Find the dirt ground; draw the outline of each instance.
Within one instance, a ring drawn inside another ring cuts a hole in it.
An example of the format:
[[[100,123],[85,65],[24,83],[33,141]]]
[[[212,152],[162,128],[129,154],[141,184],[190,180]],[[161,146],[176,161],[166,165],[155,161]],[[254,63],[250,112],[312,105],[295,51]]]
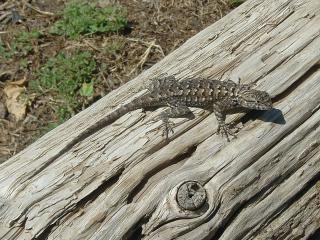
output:
[[[117,1],[105,0],[96,1],[99,7],[103,7],[113,4],[119,4],[126,10],[127,26],[122,32],[84,36],[76,40],[51,34],[49,29],[59,19],[67,1],[57,0],[36,0],[32,1],[24,0],[11,0],[7,1],[0,1],[0,39],[3,45],[0,57],[0,163],[17,153],[54,127],[88,106],[114,89],[128,81],[160,60],[182,44],[189,38],[227,14],[235,6],[228,0],[121,0]],[[31,82],[38,77],[37,73],[49,59],[62,52],[67,53],[77,51],[90,51],[96,63],[96,71],[93,73],[97,79],[94,86],[93,94],[86,97],[77,97],[78,105],[72,109],[61,119],[56,110],[59,102],[54,92],[49,90],[38,92],[31,88]],[[8,53],[20,31],[31,32],[35,29],[41,33],[41,37],[37,36],[17,54],[9,55]],[[104,51],[108,45],[108,51]]]

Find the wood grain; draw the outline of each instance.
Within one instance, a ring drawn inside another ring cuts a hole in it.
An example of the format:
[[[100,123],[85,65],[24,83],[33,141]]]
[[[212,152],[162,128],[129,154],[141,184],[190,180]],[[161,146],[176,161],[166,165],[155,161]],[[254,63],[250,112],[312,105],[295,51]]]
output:
[[[12,158],[0,165],[0,239],[212,239],[306,239],[319,236],[320,218],[320,2],[316,0],[249,0],[222,19],[202,31],[157,64],[46,135]],[[110,113],[114,107],[138,96],[143,83],[162,73],[173,75],[182,80],[187,77],[205,77],[223,80],[230,78],[236,82],[240,76],[242,83],[256,83],[256,88],[267,91],[272,96],[275,109],[267,112],[254,112],[231,115],[226,119],[243,125],[237,137],[229,143],[216,134],[217,122],[213,115],[198,109],[192,109],[196,116],[195,120],[175,119],[175,132],[170,138],[170,143],[165,142],[158,124],[150,121],[164,109],[159,109],[144,116],[140,110],[129,113],[76,145],[67,153],[52,161],[48,160],[70,141],[92,124]],[[196,181],[205,188],[207,196],[206,205],[197,211],[189,211],[180,208],[176,201],[177,188],[185,181]]]

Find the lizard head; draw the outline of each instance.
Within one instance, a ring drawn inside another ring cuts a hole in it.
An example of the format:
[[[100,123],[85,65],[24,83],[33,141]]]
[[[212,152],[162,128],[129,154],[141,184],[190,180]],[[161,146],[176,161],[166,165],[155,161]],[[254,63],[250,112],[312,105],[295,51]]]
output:
[[[239,91],[237,95],[238,104],[242,107],[257,110],[268,110],[272,109],[272,102],[270,97],[268,93],[264,91],[255,90],[248,87],[244,86]]]

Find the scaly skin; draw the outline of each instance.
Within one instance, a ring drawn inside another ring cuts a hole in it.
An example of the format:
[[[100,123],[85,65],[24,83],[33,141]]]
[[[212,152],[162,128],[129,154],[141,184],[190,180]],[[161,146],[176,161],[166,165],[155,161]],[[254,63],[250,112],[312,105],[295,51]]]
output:
[[[229,112],[233,112],[242,111],[247,109],[262,110],[268,110],[272,109],[272,104],[270,96],[265,92],[251,89],[251,85],[242,84],[237,84],[230,80],[226,81],[211,80],[205,79],[187,79],[180,82],[176,81],[174,77],[172,76],[153,80],[147,88],[149,90],[149,94],[142,101],[156,107],[169,106],[170,108],[163,112],[159,117],[164,123],[166,137],[168,140],[168,131],[172,131],[170,125],[169,118],[182,117],[188,115],[192,115],[188,118],[192,119],[194,116],[188,107],[196,107],[205,109],[214,112],[219,124],[218,132],[226,136],[228,141],[230,141],[228,135],[234,135],[227,124],[225,122],[226,114]]]

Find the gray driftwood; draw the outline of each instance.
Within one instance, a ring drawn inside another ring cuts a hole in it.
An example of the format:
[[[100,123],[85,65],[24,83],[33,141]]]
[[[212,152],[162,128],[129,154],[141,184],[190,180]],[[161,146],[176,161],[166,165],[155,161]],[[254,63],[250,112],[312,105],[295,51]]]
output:
[[[0,166],[0,239],[8,239],[158,239],[303,239],[319,237],[320,215],[320,42],[320,0],[249,0],[236,10],[190,39],[182,46],[150,69],[49,133],[27,148]],[[216,134],[217,122],[213,115],[201,110],[193,109],[197,118],[191,121],[180,119],[174,120],[176,127],[169,144],[165,143],[158,128],[160,123],[150,122],[163,108],[149,114],[144,118],[140,110],[128,114],[79,143],[68,152],[52,162],[47,161],[72,139],[92,124],[110,113],[112,107],[136,97],[143,82],[162,73],[174,75],[179,79],[187,77],[208,77],[224,80],[230,78],[236,81],[240,77],[244,83],[256,83],[256,88],[268,91],[273,98],[275,109],[268,112],[230,115],[227,120],[243,121],[243,126],[237,137],[229,143]],[[188,187],[178,187],[187,181],[193,181],[200,186],[196,194],[184,200],[183,193]],[[177,190],[181,203],[198,209],[185,210],[177,204]]]

